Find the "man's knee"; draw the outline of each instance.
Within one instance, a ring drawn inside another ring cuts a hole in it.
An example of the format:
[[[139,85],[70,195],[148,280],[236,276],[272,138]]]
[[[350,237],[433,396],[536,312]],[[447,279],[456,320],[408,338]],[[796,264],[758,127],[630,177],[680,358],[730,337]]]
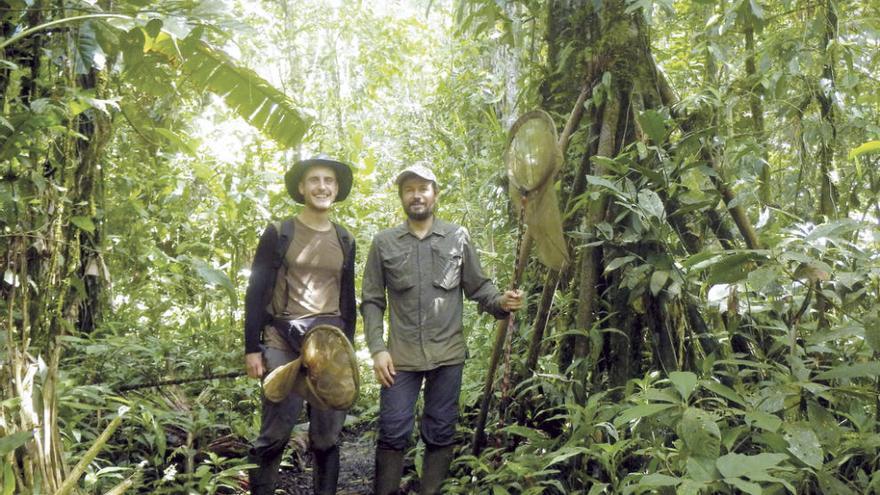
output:
[[[450,445],[454,442],[455,424],[430,424],[423,423],[420,433],[422,439],[426,444],[441,447]]]
[[[289,439],[289,435],[284,437],[270,437],[262,436],[258,438],[254,445],[249,451],[249,458],[254,462],[261,465],[263,461],[270,460],[281,454],[286,446]]]
[[[385,436],[381,435],[377,441],[377,447],[380,449],[401,451],[406,449],[409,445],[409,435],[403,436]]]
[[[312,450],[324,451],[338,445],[340,437],[344,424],[346,416],[346,411],[320,411],[310,407],[310,426],[309,430],[310,444]]]
[[[381,448],[396,450],[401,450],[406,448],[412,435],[414,416],[411,414],[389,414],[381,413],[379,420],[379,434],[378,443]]]
[[[310,430],[310,449],[317,451],[325,451],[339,444],[341,429],[333,428],[318,428]]]

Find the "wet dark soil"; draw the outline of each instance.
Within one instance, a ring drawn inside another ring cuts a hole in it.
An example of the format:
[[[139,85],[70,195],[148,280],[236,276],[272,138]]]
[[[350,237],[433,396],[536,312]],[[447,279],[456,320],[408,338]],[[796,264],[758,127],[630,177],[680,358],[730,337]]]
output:
[[[349,417],[341,435],[340,468],[336,495],[371,495],[374,473],[374,466],[376,427],[375,423],[360,422],[355,418]],[[308,423],[295,426],[281,466],[279,482],[276,488],[276,495],[311,495],[313,470],[311,455],[308,444]],[[411,452],[405,463],[400,494],[419,494],[419,485]],[[234,492],[238,495],[247,494],[247,473],[241,473],[242,491]],[[243,456],[247,449],[240,449]]]
[[[372,425],[357,424],[343,429],[340,457],[340,471],[337,488],[337,495],[367,495],[371,493],[374,467],[375,438],[372,432]],[[297,427],[291,442],[292,452],[282,465],[278,490],[290,495],[312,495],[312,459],[307,447],[307,432]]]

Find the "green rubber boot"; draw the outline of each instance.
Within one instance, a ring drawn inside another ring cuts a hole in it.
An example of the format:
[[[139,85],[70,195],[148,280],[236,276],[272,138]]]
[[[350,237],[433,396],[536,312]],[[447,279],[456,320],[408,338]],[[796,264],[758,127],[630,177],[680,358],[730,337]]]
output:
[[[399,491],[403,468],[404,452],[401,450],[397,450],[377,448],[376,452],[375,463],[374,491],[375,495],[396,495]]]
[[[339,447],[335,445],[329,449],[322,451],[312,451],[314,461],[313,470],[313,493],[316,495],[335,495],[337,490],[337,485],[340,466],[340,452]]]
[[[421,488],[420,495],[436,495],[441,493],[440,489],[443,482],[446,479],[453,456],[453,445],[439,447],[437,446],[426,445],[422,473]]]

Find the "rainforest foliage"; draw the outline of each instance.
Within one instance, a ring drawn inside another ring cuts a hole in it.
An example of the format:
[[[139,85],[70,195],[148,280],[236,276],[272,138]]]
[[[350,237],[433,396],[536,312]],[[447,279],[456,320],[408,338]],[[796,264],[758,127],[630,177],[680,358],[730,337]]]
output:
[[[247,445],[259,426],[257,383],[243,378],[208,379],[192,383],[139,389],[154,382],[235,374],[243,370],[242,301],[256,239],[267,223],[296,212],[282,185],[283,172],[296,160],[323,151],[355,164],[355,189],[333,214],[360,243],[359,268],[373,234],[403,219],[391,179],[404,165],[423,160],[433,163],[441,184],[439,215],[469,227],[487,272],[503,287],[517,282],[530,296],[509,333],[470,305],[465,312],[471,356],[465,372],[457,456],[445,493],[682,493],[880,493],[880,225],[880,0],[549,0],[275,1],[9,0],[0,4],[0,346],[0,493],[240,493]],[[508,129],[518,116],[537,107],[549,111],[558,128],[565,161],[556,183],[571,265],[557,272],[516,253],[529,239],[509,203],[503,155]],[[368,432],[377,412],[378,390],[359,334],[363,392],[352,413]]]

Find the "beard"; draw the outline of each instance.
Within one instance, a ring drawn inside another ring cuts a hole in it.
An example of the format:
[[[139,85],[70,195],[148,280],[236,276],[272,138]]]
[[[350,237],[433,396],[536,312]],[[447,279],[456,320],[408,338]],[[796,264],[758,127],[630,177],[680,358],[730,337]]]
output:
[[[433,205],[429,206],[424,203],[425,209],[418,211],[413,210],[411,205],[404,208],[405,212],[409,219],[416,221],[421,221],[425,220],[429,218],[433,215],[434,207]]]

